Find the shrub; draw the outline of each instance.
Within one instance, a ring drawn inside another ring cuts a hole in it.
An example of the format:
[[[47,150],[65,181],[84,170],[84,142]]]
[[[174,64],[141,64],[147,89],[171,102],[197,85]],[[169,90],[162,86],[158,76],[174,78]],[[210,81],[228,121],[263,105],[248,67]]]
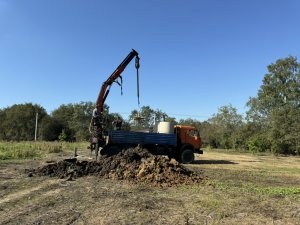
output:
[[[264,152],[269,151],[271,147],[271,143],[269,141],[265,136],[266,135],[260,134],[256,134],[252,136],[246,141],[246,148],[251,152],[255,153],[260,152]]]

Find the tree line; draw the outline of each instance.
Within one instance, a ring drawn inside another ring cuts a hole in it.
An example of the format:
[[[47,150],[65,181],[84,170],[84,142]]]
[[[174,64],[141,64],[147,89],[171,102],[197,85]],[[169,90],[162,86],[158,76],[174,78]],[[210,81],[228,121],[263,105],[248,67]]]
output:
[[[130,130],[139,130],[148,129],[154,126],[155,122],[163,120],[171,121],[175,124],[190,125],[195,126],[200,132],[202,139],[204,145],[214,148],[237,149],[245,150],[253,152],[262,152],[269,151],[278,154],[295,154],[300,155],[300,63],[298,63],[296,57],[290,56],[289,57],[278,60],[268,66],[268,72],[264,77],[261,85],[258,91],[257,96],[251,97],[247,103],[248,110],[245,117],[238,113],[236,108],[230,104],[220,107],[217,113],[213,114],[208,120],[200,122],[194,119],[182,119],[178,121],[159,109],[155,110],[148,106],[143,106],[140,111],[136,110],[132,111],[127,120],[118,114],[109,113],[107,104],[104,111],[109,126],[117,115],[123,119],[123,129]],[[89,125],[93,110],[95,106],[93,102],[82,102],[74,104],[68,104],[60,106],[50,114],[40,105],[30,103],[18,104],[0,110],[0,140],[13,141],[33,140],[35,133],[35,116],[38,112],[38,140],[55,141],[55,140],[68,141],[77,141],[88,140],[90,136],[89,131]]]

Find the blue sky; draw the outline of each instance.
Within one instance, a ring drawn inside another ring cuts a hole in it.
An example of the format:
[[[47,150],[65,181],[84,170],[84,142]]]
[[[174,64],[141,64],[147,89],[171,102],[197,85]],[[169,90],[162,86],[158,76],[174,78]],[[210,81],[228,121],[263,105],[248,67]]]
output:
[[[140,78],[140,106],[147,105],[154,109],[159,109],[179,119],[189,117],[203,121],[217,112],[219,107],[230,104],[238,109],[243,115],[247,109],[245,105],[249,98],[255,96],[267,71],[267,65],[290,55],[299,57],[300,45],[300,0],[190,0],[186,1],[174,0],[129,0],[125,1],[79,0],[0,0],[0,109],[15,104],[30,102],[40,104],[50,113],[62,104],[75,103],[82,101],[96,101],[101,85],[133,48],[138,51],[141,59]],[[126,119],[132,110],[138,108],[136,93],[136,79],[134,62],[131,62],[123,73],[123,96],[120,95],[120,89],[117,85],[113,86],[106,102],[110,107],[110,112],[120,112]]]

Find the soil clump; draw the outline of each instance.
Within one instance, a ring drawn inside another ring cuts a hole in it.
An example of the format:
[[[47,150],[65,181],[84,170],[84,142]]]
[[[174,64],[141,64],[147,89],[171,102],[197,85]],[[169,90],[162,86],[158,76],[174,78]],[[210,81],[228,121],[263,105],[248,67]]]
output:
[[[188,169],[173,159],[167,159],[166,157],[153,155],[145,149],[137,148],[132,148],[123,151],[116,155],[102,157],[97,161],[80,161],[75,158],[66,159],[39,167],[30,171],[29,176],[35,175],[56,177],[69,180],[75,179],[79,177],[90,175],[98,176],[111,179],[124,180],[134,183],[145,183],[152,186],[169,187],[184,184],[193,184],[201,182],[204,178]]]

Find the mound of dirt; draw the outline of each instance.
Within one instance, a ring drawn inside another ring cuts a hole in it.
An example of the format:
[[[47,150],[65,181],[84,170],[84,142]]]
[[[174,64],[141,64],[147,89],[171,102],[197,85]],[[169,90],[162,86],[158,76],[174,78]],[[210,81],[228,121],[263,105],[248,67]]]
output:
[[[75,158],[67,159],[40,167],[31,171],[32,174],[41,175],[45,175],[53,177],[72,179],[88,175],[92,175],[121,180],[126,180],[135,183],[146,183],[153,186],[157,186],[168,187],[180,184],[188,184],[199,183],[203,178],[188,169],[174,160],[170,160],[162,156],[157,156],[153,155],[144,149],[138,148],[132,148],[113,156],[100,158],[99,162],[93,161],[80,161]]]

